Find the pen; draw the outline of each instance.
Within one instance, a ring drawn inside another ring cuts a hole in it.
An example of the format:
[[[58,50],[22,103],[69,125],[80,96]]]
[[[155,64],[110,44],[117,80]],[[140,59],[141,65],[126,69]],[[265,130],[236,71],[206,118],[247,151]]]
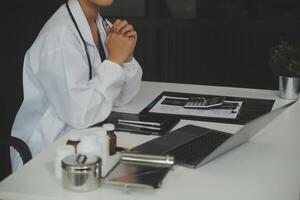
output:
[[[105,30],[109,29],[107,28],[112,28],[112,24],[105,18],[102,18],[102,24]]]
[[[133,127],[141,128],[153,130],[161,130],[161,128],[159,127],[149,126],[137,124],[122,122],[118,122],[118,124],[126,126]]]
[[[134,134],[150,135],[159,135],[160,133],[159,131],[145,130],[139,129],[141,130],[136,130],[125,127],[116,127],[116,130],[119,131],[126,132]]]

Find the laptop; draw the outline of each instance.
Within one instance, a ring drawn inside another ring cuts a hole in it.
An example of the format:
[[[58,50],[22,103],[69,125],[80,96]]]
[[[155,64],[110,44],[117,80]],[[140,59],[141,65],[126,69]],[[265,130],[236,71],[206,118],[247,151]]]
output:
[[[177,164],[192,168],[197,168],[220,156],[238,146],[246,142],[279,115],[295,102],[294,101],[262,116],[250,122],[234,134],[224,132],[215,130],[192,125],[188,125],[171,132],[168,134],[149,141],[130,150],[132,151],[145,154],[164,155],[171,155],[175,157],[175,164]]]

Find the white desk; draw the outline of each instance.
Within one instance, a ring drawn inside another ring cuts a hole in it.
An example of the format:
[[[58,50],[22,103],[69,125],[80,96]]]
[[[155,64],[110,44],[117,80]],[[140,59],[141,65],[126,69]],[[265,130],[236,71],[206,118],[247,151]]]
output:
[[[55,147],[66,141],[63,137],[40,154],[15,173],[0,183],[0,199],[40,200],[57,199],[80,199],[89,200],[104,199],[108,200],[121,199],[128,199],[132,200],[149,199],[163,200],[168,199],[174,200],[179,199],[228,200],[299,200],[300,175],[300,103],[298,102],[277,118],[250,141],[219,158],[197,169],[190,169],[178,166],[166,176],[160,189],[154,190],[134,190],[129,193],[124,193],[120,188],[106,185],[94,191],[86,193],[75,193],[64,190],[49,169],[49,164],[53,160]],[[275,108],[288,102],[277,97],[277,91],[260,90],[190,85],[147,82],[143,82],[140,92],[130,104],[116,110],[127,112],[139,112],[155,97],[163,91],[176,91],[251,97],[270,99],[276,99]],[[149,136],[119,133],[117,143],[121,146],[132,147],[155,137]],[[207,127],[234,133],[242,126],[236,125],[189,121],[181,121],[177,128],[189,122]]]

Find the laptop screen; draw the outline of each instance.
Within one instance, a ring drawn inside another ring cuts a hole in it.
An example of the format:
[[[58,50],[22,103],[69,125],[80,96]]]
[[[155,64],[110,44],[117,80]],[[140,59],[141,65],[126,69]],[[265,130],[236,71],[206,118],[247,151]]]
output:
[[[277,109],[262,116],[254,120],[247,124],[221,145],[217,148],[211,153],[201,162],[197,165],[200,166],[231,150],[236,147],[246,142],[247,141],[256,134],[262,129],[266,126],[274,119],[284,111],[291,105],[296,102],[294,101]]]

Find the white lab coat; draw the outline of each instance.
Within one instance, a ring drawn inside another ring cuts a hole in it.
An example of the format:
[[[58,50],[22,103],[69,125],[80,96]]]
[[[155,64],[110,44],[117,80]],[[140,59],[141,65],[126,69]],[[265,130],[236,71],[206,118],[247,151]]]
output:
[[[125,63],[121,66],[108,60],[102,62],[97,48],[93,40],[88,23],[82,10],[78,0],[69,0],[69,5],[72,12],[87,45],[91,59],[93,70],[93,78],[89,81],[89,71],[88,62],[85,51],[84,45],[70,17],[65,4],[61,6],[45,25],[31,47],[25,55],[23,73],[24,100],[14,122],[12,130],[12,135],[24,140],[29,146],[34,157],[57,138],[62,135],[68,130],[75,128],[79,129],[86,128],[107,118],[114,106],[119,106],[127,103],[138,93],[142,75],[142,71],[135,58],[129,63]],[[97,23],[103,45],[107,54],[104,43],[106,35],[104,28],[101,22],[102,18],[99,15]],[[12,163],[14,171],[21,163],[19,157],[14,150],[12,153]]]

